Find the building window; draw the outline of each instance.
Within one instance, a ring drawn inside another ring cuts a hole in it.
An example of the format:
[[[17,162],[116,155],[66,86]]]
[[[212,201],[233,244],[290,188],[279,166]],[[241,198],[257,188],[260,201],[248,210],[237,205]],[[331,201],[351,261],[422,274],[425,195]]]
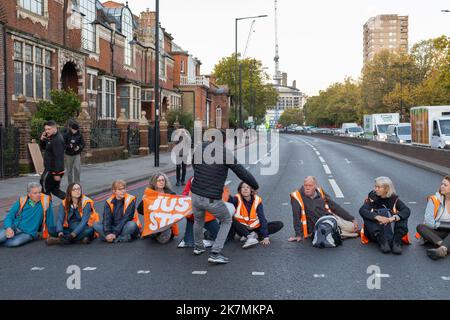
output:
[[[14,56],[15,90],[15,95],[25,95],[26,97],[38,99],[50,99],[51,81],[52,74],[51,59],[51,52],[41,47],[25,44],[19,41],[14,41]]]
[[[20,0],[19,3],[22,8],[27,10],[38,15],[43,15],[44,7],[44,5],[43,0]]]
[[[122,32],[125,36],[126,37],[125,44],[125,55],[124,53],[125,60],[125,64],[129,66],[132,66],[133,60],[133,43],[132,45],[133,39],[133,19],[130,10],[126,9],[124,9],[122,17]]]
[[[140,103],[141,95],[140,90],[142,90],[138,87],[133,87],[133,114],[135,119],[139,119],[140,118],[141,102]]]
[[[96,37],[95,26],[94,22],[96,19],[96,0],[80,0],[80,12],[84,15],[82,23],[82,48],[92,52],[96,52]]]
[[[222,124],[222,109],[219,107],[217,107],[216,110],[216,128],[220,129]]]
[[[181,60],[181,73],[184,73],[185,71],[185,64],[184,60]]]
[[[119,96],[120,94],[121,108],[125,108],[125,113],[128,119],[134,120],[138,120],[140,116],[141,94],[141,88],[131,85],[125,85],[120,87]]]

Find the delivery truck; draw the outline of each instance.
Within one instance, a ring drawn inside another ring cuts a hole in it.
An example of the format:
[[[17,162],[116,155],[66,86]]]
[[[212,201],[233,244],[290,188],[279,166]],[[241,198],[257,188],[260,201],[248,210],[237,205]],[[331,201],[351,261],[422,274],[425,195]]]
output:
[[[367,137],[372,137],[376,140],[381,141],[386,141],[387,137],[387,128],[391,125],[398,125],[400,121],[399,113],[382,113],[379,114],[364,115],[364,132]]]
[[[418,106],[410,109],[411,130],[412,144],[444,149],[450,149],[450,106]]]

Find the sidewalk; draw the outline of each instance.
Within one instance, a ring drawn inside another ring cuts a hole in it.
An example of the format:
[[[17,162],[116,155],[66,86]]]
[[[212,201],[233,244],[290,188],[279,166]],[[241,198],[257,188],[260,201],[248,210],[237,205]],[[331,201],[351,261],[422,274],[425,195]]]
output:
[[[154,154],[147,156],[96,164],[82,165],[81,172],[81,182],[84,188],[83,193],[92,196],[104,192],[109,191],[113,180],[120,179],[127,181],[129,184],[150,178],[154,174],[158,172],[169,172],[176,169],[176,165],[171,163],[170,152],[165,153],[160,153],[160,167],[154,168]],[[38,175],[34,176],[29,175],[0,181],[0,221],[3,220],[13,203],[17,200],[20,195],[25,195],[28,182],[39,182],[40,177]],[[61,190],[66,190],[68,184],[66,175],[64,176],[61,185]],[[53,197],[54,205],[57,205],[62,201],[54,196]]]

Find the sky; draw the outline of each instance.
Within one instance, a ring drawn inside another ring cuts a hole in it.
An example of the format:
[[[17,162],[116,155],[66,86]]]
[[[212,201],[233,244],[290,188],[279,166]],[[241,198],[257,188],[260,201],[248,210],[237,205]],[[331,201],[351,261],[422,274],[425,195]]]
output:
[[[345,77],[359,78],[363,63],[363,25],[370,17],[380,14],[396,14],[409,16],[409,47],[419,41],[437,37],[444,34],[450,35],[450,13],[440,12],[444,9],[450,10],[450,1],[444,0],[278,0],[278,27],[280,70],[288,73],[288,82],[297,81],[297,87],[309,96],[316,95],[333,83],[343,81]],[[174,42],[202,61],[201,74],[210,74],[218,60],[235,52],[235,18],[268,14],[267,18],[256,19],[245,56],[260,59],[270,75],[274,75],[275,37],[274,0],[160,0],[160,18],[162,26],[174,37]],[[238,21],[238,51],[244,53],[252,21],[250,19]],[[129,5],[134,14],[138,14],[147,8],[154,10],[156,0],[128,0]]]

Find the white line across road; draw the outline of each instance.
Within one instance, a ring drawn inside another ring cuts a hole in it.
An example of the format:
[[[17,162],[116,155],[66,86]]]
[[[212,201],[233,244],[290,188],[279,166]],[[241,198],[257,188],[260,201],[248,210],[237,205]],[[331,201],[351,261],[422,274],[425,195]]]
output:
[[[252,275],[255,276],[263,276],[266,274],[263,272],[252,272]]]
[[[443,279],[445,281],[450,281],[450,277],[444,276],[442,276],[441,279]]]
[[[347,158],[343,159],[349,164],[351,164],[351,163]]]
[[[314,278],[325,278],[325,274],[314,274],[314,276],[313,274]]]
[[[33,267],[32,266],[31,271],[41,271],[45,269],[45,267]]]
[[[383,278],[390,278],[390,275],[388,274],[381,274],[377,273],[379,274],[375,274],[376,277]]]
[[[232,181],[231,180],[227,180],[225,183],[226,186],[230,184]]]
[[[136,272],[138,273],[136,274],[148,274],[151,272],[148,270],[140,270]]]
[[[334,192],[336,196],[336,198],[344,198],[344,196],[341,190],[334,179],[329,179],[329,182],[332,187]]]
[[[321,155],[320,152],[316,151],[315,153],[319,156]]]
[[[94,271],[98,268],[94,267],[86,267],[82,270],[85,271]]]
[[[206,275],[207,273],[207,271],[193,271],[192,274],[195,275]]]
[[[325,163],[325,161],[323,157],[319,156],[319,160],[323,163]]]
[[[328,165],[324,164],[323,167],[325,171],[325,173],[329,175],[330,173],[331,175],[331,170],[329,169]]]

